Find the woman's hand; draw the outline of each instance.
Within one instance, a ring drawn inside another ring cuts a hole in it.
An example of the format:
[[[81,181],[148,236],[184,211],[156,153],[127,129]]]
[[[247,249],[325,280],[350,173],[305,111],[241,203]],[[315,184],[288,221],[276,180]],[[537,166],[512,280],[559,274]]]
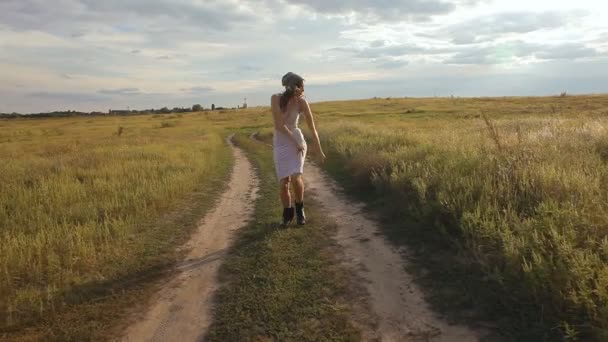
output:
[[[326,159],[326,156],[322,150],[321,150],[319,154],[319,161],[320,163],[324,163]]]
[[[305,148],[302,144],[298,143],[297,146],[298,154],[300,154],[304,155]]]

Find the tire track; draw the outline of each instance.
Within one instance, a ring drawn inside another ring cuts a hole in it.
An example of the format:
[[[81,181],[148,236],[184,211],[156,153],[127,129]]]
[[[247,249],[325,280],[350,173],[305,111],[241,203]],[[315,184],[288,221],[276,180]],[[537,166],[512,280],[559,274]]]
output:
[[[200,222],[199,227],[185,246],[189,251],[187,258],[177,266],[178,274],[162,286],[155,299],[143,317],[128,328],[122,341],[199,341],[204,335],[212,320],[212,304],[213,295],[218,286],[217,274],[220,265],[230,244],[235,231],[243,227],[253,215],[253,204],[257,196],[258,182],[252,167],[242,151],[233,145],[229,136],[228,141],[231,147],[234,159],[234,165],[227,190],[220,197],[214,208]]]
[[[400,252],[391,246],[380,232],[379,224],[362,214],[363,204],[354,202],[347,198],[338,184],[329,177],[316,165],[307,163],[305,175],[308,186],[314,197],[324,208],[323,212],[335,222],[338,228],[335,238],[343,251],[343,265],[349,268],[361,279],[368,293],[367,303],[376,319],[376,322],[369,322],[369,312],[355,312],[355,319],[364,329],[364,340],[397,341],[438,341],[461,342],[478,341],[484,337],[485,332],[474,330],[465,326],[451,325],[431,310],[422,292],[413,281],[413,276],[407,273],[404,266],[407,261],[402,257]],[[353,306],[361,311],[365,305]],[[373,328],[365,329],[371,325]]]

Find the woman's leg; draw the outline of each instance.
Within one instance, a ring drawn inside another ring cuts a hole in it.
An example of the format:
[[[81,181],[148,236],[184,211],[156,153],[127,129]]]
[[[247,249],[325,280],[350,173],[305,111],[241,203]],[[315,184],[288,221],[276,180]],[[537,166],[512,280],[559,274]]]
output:
[[[301,174],[297,174],[293,176],[293,183],[295,198],[295,202],[297,203],[301,203],[303,202],[304,192],[304,184],[303,179]]]
[[[303,200],[304,194],[304,184],[303,179],[301,174],[293,175],[294,181],[295,203],[295,213],[297,217],[297,224],[301,225],[305,224],[305,216]]]
[[[282,222],[283,226],[287,226],[293,219],[295,215],[295,210],[291,205],[290,182],[290,177],[287,177],[280,180],[280,192],[281,200],[283,204],[283,220]]]
[[[280,180],[280,195],[282,203],[284,208],[290,208],[291,206],[290,182],[290,177],[285,177]]]

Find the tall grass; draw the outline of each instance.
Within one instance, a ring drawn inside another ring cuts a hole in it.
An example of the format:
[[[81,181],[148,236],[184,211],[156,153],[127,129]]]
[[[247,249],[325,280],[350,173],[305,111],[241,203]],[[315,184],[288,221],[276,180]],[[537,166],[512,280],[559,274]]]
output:
[[[608,119],[596,112],[578,116],[572,109],[560,116],[536,110],[533,115],[496,115],[490,110],[472,115],[454,114],[450,116],[441,110],[417,119],[391,116],[401,106],[394,102],[389,110],[357,121],[322,124],[322,138],[333,159],[337,159],[350,179],[360,188],[367,188],[383,199],[396,218],[405,211],[431,224],[435,237],[457,244],[474,262],[493,286],[502,290],[495,300],[505,313],[514,317],[519,325],[536,331],[537,336],[608,340],[608,164]],[[346,117],[337,106],[331,116]],[[585,104],[591,108],[602,107],[590,101]],[[522,109],[531,102],[520,100]],[[496,106],[496,112],[505,111],[506,107]],[[455,104],[455,112],[464,111]],[[412,229],[405,224],[400,229]]]
[[[210,120],[193,115],[182,118],[188,124],[171,125],[162,130],[157,130],[157,122],[146,117],[4,121],[0,138],[0,275],[0,327],[4,330],[20,329],[51,315],[64,306],[73,291],[89,284],[111,281],[141,269],[161,258],[184,233],[184,227],[176,226],[163,227],[161,232],[153,225],[161,216],[169,213],[184,196],[196,190],[203,190],[227,177],[230,164],[230,152],[219,129],[211,127]]]

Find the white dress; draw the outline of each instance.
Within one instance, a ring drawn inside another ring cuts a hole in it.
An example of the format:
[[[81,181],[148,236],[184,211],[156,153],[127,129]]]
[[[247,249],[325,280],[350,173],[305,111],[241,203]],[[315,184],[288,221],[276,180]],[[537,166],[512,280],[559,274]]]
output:
[[[298,127],[298,123],[301,112],[299,106],[290,105],[286,113],[282,113],[283,119],[285,124],[304,148],[304,153],[299,153],[296,145],[282,132],[275,130],[273,140],[273,156],[277,178],[280,179],[294,175],[303,173],[304,162],[307,150],[307,145],[301,130]]]

